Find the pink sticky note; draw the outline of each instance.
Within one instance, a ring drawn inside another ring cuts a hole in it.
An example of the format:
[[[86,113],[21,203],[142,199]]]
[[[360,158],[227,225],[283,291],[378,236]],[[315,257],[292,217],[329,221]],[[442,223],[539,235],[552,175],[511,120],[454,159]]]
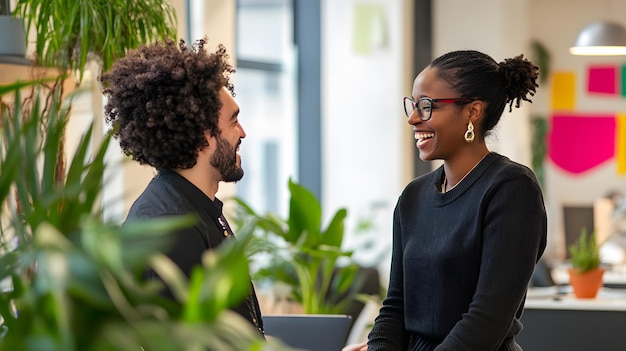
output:
[[[588,92],[591,93],[616,94],[617,88],[617,70],[616,66],[612,65],[606,66],[590,66],[588,69]]]
[[[548,153],[551,160],[563,170],[576,174],[584,172],[613,158],[615,153],[615,142],[616,120],[614,115],[552,115],[551,124],[548,136]]]

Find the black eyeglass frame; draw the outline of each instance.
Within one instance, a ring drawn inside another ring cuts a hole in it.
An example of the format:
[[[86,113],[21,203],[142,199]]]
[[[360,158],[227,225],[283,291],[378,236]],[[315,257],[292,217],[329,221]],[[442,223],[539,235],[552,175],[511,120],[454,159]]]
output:
[[[419,118],[423,121],[427,121],[431,119],[432,115],[432,108],[434,103],[452,103],[462,105],[475,101],[475,99],[465,97],[453,98],[444,98],[434,99],[426,97],[423,97],[415,101],[410,97],[403,97],[403,103],[404,111],[407,118],[410,118],[413,112],[413,111],[408,112],[406,101],[409,100],[413,108],[413,110],[417,110]],[[430,101],[430,107],[429,114],[427,117],[422,114],[421,110],[416,106],[422,101]]]

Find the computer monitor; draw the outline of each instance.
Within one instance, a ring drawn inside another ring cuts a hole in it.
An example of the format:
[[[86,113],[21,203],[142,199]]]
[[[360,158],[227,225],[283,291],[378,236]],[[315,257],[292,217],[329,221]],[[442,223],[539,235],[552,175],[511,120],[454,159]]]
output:
[[[578,241],[583,228],[586,228],[588,235],[594,230],[594,210],[592,205],[586,206],[578,205],[580,206],[563,206],[563,212],[564,226],[566,250],[566,258],[570,258],[569,249],[570,246]]]

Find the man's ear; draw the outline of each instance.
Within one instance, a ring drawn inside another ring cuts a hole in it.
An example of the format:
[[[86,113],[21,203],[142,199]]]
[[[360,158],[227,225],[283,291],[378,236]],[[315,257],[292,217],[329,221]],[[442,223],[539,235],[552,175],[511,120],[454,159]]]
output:
[[[215,137],[210,134],[212,133],[208,130],[204,132],[204,136],[207,143],[207,145],[203,147],[199,150],[200,153],[205,152],[211,152],[212,147],[215,145],[216,145]]]
[[[215,136],[213,136],[210,130],[206,130],[204,133],[204,135],[208,145],[209,146],[214,143]]]

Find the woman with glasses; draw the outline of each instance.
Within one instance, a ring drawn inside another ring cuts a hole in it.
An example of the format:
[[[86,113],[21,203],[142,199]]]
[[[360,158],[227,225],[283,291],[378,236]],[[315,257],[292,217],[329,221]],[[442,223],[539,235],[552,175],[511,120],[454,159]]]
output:
[[[456,351],[521,350],[514,337],[523,329],[520,321],[528,285],[536,263],[543,253],[546,244],[547,220],[540,186],[530,169],[488,149],[484,138],[498,123],[505,108],[519,107],[522,101],[530,101],[537,87],[538,68],[521,55],[498,63],[488,55],[475,51],[454,51],[437,58],[415,78],[411,97],[404,98],[404,107],[408,122],[412,126],[420,158],[425,161],[443,160],[443,166],[410,182],[399,198],[394,212],[392,261],[388,293],[369,336],[367,345],[349,345],[344,350],[452,350]]]

